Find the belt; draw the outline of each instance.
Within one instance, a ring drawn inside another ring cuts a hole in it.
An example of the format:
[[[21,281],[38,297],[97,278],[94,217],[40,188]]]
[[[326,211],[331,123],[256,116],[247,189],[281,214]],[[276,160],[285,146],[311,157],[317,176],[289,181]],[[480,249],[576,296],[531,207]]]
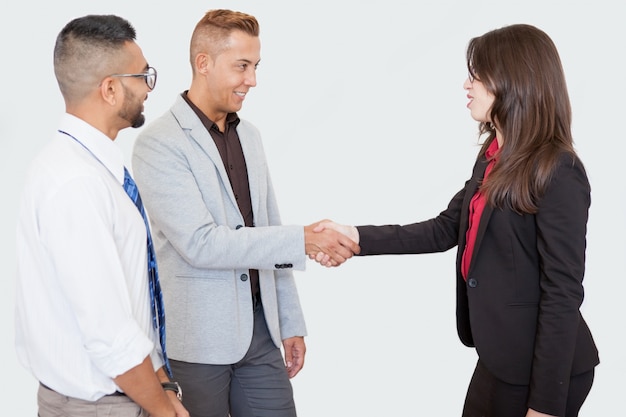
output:
[[[114,392],[105,396],[126,396],[126,394],[122,392],[118,391],[116,391]],[[65,395],[63,394],[61,394],[54,390],[44,384],[40,382],[40,385],[44,388],[51,391],[56,392],[61,395]]]

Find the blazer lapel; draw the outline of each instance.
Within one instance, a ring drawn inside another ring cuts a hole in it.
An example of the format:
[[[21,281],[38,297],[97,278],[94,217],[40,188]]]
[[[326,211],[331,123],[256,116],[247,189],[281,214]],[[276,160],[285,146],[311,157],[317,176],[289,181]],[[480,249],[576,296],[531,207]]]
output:
[[[476,163],[473,170],[472,176],[467,186],[462,207],[462,211],[463,215],[460,216],[460,226],[459,230],[461,231],[459,238],[459,246],[464,248],[466,241],[466,233],[469,226],[469,207],[471,200],[477,191],[482,180],[488,163],[484,157],[479,160]]]
[[[484,155],[476,163],[473,170],[472,176],[466,188],[466,192],[462,206],[462,214],[460,217],[459,232],[459,242],[458,246],[460,249],[457,256],[457,266],[460,272],[463,253],[466,245],[466,237],[469,226],[469,209],[470,203],[475,194],[478,190],[479,186],[482,181],[488,163]],[[487,205],[483,212],[479,226],[477,238],[474,247],[474,255],[477,251],[480,239],[484,233],[488,219],[492,212],[491,207]],[[471,261],[470,268],[471,270]]]
[[[197,143],[214,165],[219,174],[223,189],[225,190],[235,207],[237,207],[237,203],[229,178],[218,150],[212,137],[195,113],[189,106],[181,96],[178,96],[174,106],[170,109],[173,115],[187,135],[191,140]]]
[[[484,209],[482,214],[480,220],[473,252],[472,258],[470,262],[469,270],[471,270],[473,261],[480,248],[481,243],[485,233],[490,218],[493,212],[493,208],[491,205],[487,204]]]
[[[493,212],[493,206],[486,204],[480,217],[480,221],[478,224],[478,229],[476,233],[476,240],[474,243],[474,249],[472,252],[472,259],[470,259],[470,271],[471,271],[476,255],[480,249],[480,245],[487,229],[491,215]],[[465,208],[465,213],[469,213],[469,204],[477,190],[485,175],[485,171],[487,168],[488,162],[485,157],[482,157],[476,165],[472,179],[476,187],[464,197],[467,202],[467,206],[465,206],[466,201],[462,202]],[[462,222],[463,226],[463,248],[465,247],[466,233],[469,226],[469,216],[463,216]]]

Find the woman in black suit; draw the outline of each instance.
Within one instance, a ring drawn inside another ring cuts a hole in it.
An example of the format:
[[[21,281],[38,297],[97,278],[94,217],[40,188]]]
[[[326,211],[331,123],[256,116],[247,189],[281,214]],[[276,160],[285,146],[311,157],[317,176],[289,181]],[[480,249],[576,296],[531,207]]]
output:
[[[479,126],[480,137],[485,137],[470,179],[438,216],[429,220],[408,225],[348,226],[327,222],[320,225],[318,230],[328,227],[343,231],[360,244],[360,255],[407,254],[442,252],[457,246],[457,326],[459,337],[465,345],[476,348],[479,359],[468,389],[463,412],[463,417],[493,417],[576,416],[592,386],[595,367],[599,362],[596,346],[580,311],[583,295],[583,278],[585,266],[586,228],[590,203],[590,186],[582,163],[574,150],[571,129],[571,108],[559,54],[551,39],[534,26],[518,24],[491,31],[470,41],[467,51],[468,78],[464,84],[469,100],[467,106]],[[323,254],[316,258],[324,264]]]

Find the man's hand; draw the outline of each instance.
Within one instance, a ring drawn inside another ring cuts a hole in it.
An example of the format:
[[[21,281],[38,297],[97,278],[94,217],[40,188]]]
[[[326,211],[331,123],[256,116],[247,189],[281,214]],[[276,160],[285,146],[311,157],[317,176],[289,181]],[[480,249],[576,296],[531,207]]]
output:
[[[283,340],[283,345],[285,356],[286,367],[289,378],[293,378],[302,368],[304,364],[304,359],[306,351],[306,346],[303,337],[294,337]]]
[[[325,266],[338,266],[354,255],[360,253],[360,247],[356,241],[340,231],[331,226],[336,224],[328,220],[324,220],[305,227],[305,251],[311,260],[313,258]],[[317,260],[318,255],[321,260]],[[356,235],[358,240],[358,232]]]
[[[142,363],[121,374],[114,378],[115,383],[136,403],[140,406],[152,417],[189,417],[189,414],[180,401],[175,397],[174,393],[168,394],[163,390],[160,381],[167,378],[162,367],[155,373],[150,357],[148,355]]]
[[[314,230],[316,232],[320,232],[326,229],[332,229],[348,237],[358,245],[360,238],[357,228],[355,226],[343,225],[334,222],[330,220],[324,220],[317,223],[317,225]]]
[[[189,417],[190,415],[188,411],[185,408],[182,403],[177,397],[175,392],[169,390],[165,393],[167,393],[176,411],[176,417]]]
[[[313,231],[317,233],[328,232],[330,229],[343,235],[358,246],[360,238],[357,228],[353,226],[341,225],[329,220],[323,220],[315,224]],[[327,267],[340,265],[329,254],[322,251],[314,252],[307,252],[309,258]],[[358,250],[352,252],[357,255],[360,251],[360,246]]]

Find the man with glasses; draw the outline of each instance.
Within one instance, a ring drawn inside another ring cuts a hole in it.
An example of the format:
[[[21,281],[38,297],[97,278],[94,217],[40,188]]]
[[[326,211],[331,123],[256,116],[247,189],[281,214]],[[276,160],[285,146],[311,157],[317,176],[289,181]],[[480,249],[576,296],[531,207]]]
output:
[[[180,400],[180,387],[168,378],[169,362],[160,340],[165,336],[158,326],[164,319],[159,303],[159,284],[155,261],[151,254],[151,236],[136,188],[124,165],[122,150],[113,143],[119,131],[128,127],[141,127],[144,123],[143,104],[156,82],[156,70],[148,65],[139,46],[135,42],[135,30],[125,19],[112,15],[89,15],[71,20],[58,34],[54,51],[54,70],[66,107],[57,132],[32,163],[22,195],[17,230],[18,273],[16,303],[16,349],[19,360],[39,382],[38,417],[112,415],[116,416],[189,417]]]

